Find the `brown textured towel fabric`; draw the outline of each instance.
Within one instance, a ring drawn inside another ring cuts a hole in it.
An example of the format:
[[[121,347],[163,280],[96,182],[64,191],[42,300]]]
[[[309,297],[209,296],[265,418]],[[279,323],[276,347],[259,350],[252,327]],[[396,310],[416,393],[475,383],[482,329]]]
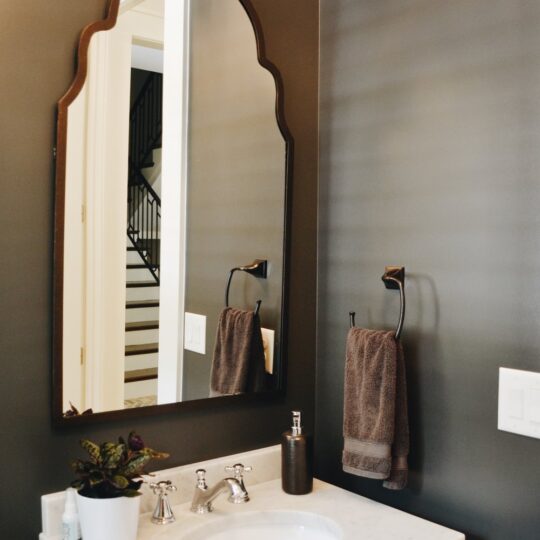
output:
[[[266,379],[264,349],[259,318],[253,311],[245,311],[232,308],[225,308],[221,313],[219,319],[211,375],[211,397],[222,395],[228,395],[265,390],[266,385]]]
[[[401,343],[395,340],[394,332],[368,330],[359,328],[352,328],[349,332],[347,340],[345,375],[344,404],[344,435],[343,470],[349,473],[370,478],[385,480],[384,487],[391,489],[403,489],[407,482],[407,458],[409,451],[409,438],[405,368]]]

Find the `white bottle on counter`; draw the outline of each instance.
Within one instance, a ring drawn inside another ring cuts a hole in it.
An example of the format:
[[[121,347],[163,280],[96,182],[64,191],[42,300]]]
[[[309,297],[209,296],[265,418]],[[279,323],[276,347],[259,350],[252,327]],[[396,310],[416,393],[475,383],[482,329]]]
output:
[[[80,540],[81,538],[79,520],[76,503],[75,490],[69,487],[66,491],[66,499],[64,511],[62,515],[62,540]]]

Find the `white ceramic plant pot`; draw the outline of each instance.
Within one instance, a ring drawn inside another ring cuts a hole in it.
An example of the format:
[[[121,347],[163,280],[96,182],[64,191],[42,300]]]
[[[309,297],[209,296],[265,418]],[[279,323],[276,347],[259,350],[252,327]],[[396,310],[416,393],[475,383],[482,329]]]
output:
[[[83,540],[136,540],[138,525],[140,502],[140,496],[134,497],[121,497],[109,499],[95,499],[82,496],[77,493],[77,503],[82,536]]]

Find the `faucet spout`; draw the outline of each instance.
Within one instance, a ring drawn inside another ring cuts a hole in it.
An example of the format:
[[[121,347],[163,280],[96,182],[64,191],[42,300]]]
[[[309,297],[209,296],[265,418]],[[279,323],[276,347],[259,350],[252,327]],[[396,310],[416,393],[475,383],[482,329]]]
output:
[[[212,503],[221,493],[229,493],[228,501],[235,504],[244,503],[250,500],[246,490],[236,478],[225,478],[211,488],[207,488],[206,484],[198,484],[195,491],[191,507],[191,512],[202,514],[213,511]]]

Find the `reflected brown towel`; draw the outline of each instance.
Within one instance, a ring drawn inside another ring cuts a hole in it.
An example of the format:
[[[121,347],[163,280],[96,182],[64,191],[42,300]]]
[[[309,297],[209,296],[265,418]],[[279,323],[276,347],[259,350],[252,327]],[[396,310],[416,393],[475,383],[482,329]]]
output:
[[[359,328],[351,328],[347,339],[344,398],[344,434],[343,471],[365,477],[385,480],[383,486],[389,489],[403,489],[407,482],[407,458],[409,451],[409,437],[405,370],[402,345],[395,338],[393,332],[368,330]]]
[[[219,319],[211,375],[211,397],[259,391],[264,390],[266,379],[264,349],[261,332],[260,319],[253,311],[245,311],[232,308],[225,308],[221,313]]]

